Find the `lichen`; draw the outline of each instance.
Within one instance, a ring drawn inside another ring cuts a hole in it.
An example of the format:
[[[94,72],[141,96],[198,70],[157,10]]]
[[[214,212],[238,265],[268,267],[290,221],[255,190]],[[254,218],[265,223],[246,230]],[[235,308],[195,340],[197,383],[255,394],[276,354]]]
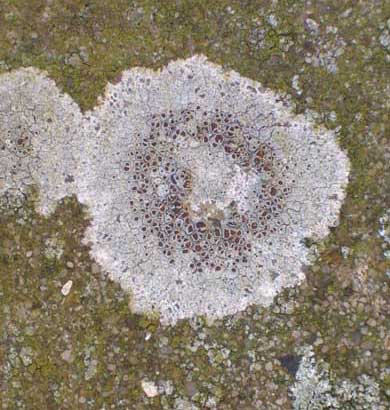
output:
[[[383,254],[386,259],[390,259],[390,210],[388,209],[389,210],[385,210],[384,214],[379,218],[379,223],[380,227],[378,232],[378,236],[382,239],[383,243],[382,242]]]
[[[48,78],[42,71],[32,68],[16,70],[0,77],[0,190],[1,202],[10,201],[14,203],[28,195],[33,187],[38,188],[39,194],[39,202],[38,207],[41,212],[46,213],[53,210],[56,202],[74,191],[74,187],[81,150],[81,138],[74,138],[81,127],[82,116],[78,107],[69,96],[62,94],[53,81]]]
[[[87,237],[93,243],[92,254],[112,276],[133,293],[135,311],[146,312],[154,309],[160,312],[164,322],[174,323],[178,319],[200,314],[218,317],[242,310],[250,303],[269,304],[280,289],[297,284],[303,277],[300,265],[309,263],[306,246],[301,242],[307,237],[322,238],[327,234],[329,226],[335,225],[348,175],[348,161],[344,153],[339,149],[331,132],[316,128],[306,118],[294,116],[288,108],[287,99],[274,94],[252,81],[208,63],[203,56],[169,64],[160,72],[136,69],[123,73],[119,83],[108,88],[102,104],[93,112],[85,114],[98,138],[92,142],[97,146],[98,167],[89,166],[89,174],[94,177],[81,200],[91,211],[93,221]],[[103,203],[96,198],[97,188],[104,182]]]
[[[307,346],[301,348],[302,357],[301,362],[296,375],[296,382],[291,388],[292,396],[294,397],[293,406],[294,410],[319,410],[326,409],[335,410],[339,409],[346,410],[363,410],[367,409],[378,410],[383,410],[386,408],[381,404],[378,385],[373,379],[368,376],[363,374],[358,377],[357,382],[352,382],[346,379],[342,380],[332,378],[329,369],[329,365],[324,362],[316,363],[315,356],[311,347]]]
[[[13,113],[4,123],[7,128],[1,169],[6,177],[3,192],[24,191],[32,184],[38,185],[40,196],[40,212],[47,212],[64,196],[76,194],[80,202],[87,206],[93,220],[84,241],[92,243],[92,255],[124,288],[132,292],[135,312],[159,312],[164,323],[174,323],[179,319],[201,314],[218,317],[237,312],[254,303],[268,305],[282,288],[298,284],[304,277],[301,266],[310,262],[304,239],[322,239],[337,222],[349,171],[348,159],[338,146],[332,132],[314,126],[309,119],[293,114],[287,99],[234,72],[226,72],[199,55],[189,59],[171,63],[159,73],[138,68],[123,73],[119,84],[109,86],[100,106],[83,117],[67,96],[61,95],[52,82],[33,70],[22,70],[3,77],[3,94],[8,105],[2,107],[1,114]],[[46,101],[31,102],[37,91]],[[19,167],[12,172],[8,169],[15,164]]]

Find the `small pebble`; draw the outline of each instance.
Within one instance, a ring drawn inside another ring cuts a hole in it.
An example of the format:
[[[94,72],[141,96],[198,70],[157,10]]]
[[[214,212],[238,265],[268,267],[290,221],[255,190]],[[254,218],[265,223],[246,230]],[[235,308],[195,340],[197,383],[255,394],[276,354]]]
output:
[[[69,363],[73,362],[72,351],[68,349],[69,350],[66,350],[61,354],[61,358],[65,361]]]
[[[156,396],[159,394],[158,389],[155,383],[150,381],[143,380],[141,383],[143,389],[146,395],[146,396],[151,398]]]
[[[66,282],[63,286],[61,290],[61,293],[65,296],[67,296],[69,293],[73,284],[73,282],[74,281],[70,280]]]

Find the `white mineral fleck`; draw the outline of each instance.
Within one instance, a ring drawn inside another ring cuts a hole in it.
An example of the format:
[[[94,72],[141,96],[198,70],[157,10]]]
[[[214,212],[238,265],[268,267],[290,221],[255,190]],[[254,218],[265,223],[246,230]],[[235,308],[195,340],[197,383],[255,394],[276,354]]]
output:
[[[386,30],[380,35],[379,40],[382,46],[388,50],[389,52],[390,50],[390,31],[388,30]]]
[[[68,280],[63,286],[61,290],[61,293],[65,296],[67,296],[69,294],[73,284],[73,282],[72,280]]]
[[[309,31],[315,35],[317,35],[319,32],[319,24],[314,20],[310,18],[307,18],[305,21],[305,25]]]
[[[32,355],[33,357],[33,352],[31,348],[27,346],[28,347],[23,347],[20,352],[20,357],[24,366],[28,367],[31,363],[32,365],[33,360]]]
[[[276,28],[278,25],[278,21],[276,16],[272,14],[268,16],[267,20],[270,25],[274,28]]]
[[[72,352],[69,348],[68,350],[66,350],[61,354],[61,358],[65,361],[69,363],[71,363],[73,361],[73,357]]]
[[[157,385],[154,382],[145,380],[142,380],[141,384],[146,396],[151,398],[156,396],[160,393],[159,392]]]
[[[297,95],[301,95],[302,94],[302,90],[299,83],[299,75],[294,75],[292,79],[292,86],[297,93]]]

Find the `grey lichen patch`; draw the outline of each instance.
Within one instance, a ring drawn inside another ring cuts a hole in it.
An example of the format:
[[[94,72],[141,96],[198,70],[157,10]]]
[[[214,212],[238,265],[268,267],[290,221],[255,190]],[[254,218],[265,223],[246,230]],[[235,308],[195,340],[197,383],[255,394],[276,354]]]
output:
[[[320,239],[327,235],[329,226],[336,225],[349,170],[347,157],[338,146],[333,133],[322,128],[317,128],[307,119],[293,114],[286,98],[265,89],[255,82],[210,63],[201,55],[190,59],[173,62],[159,72],[143,69],[133,69],[123,73],[119,83],[109,86],[100,106],[85,115],[89,124],[90,146],[87,151],[96,153],[83,180],[88,182],[79,199],[89,207],[93,220],[86,237],[92,244],[92,256],[125,288],[132,291],[135,312],[159,311],[163,322],[168,323],[201,314],[218,317],[245,309],[251,303],[267,305],[282,288],[298,284],[304,277],[301,266],[310,262],[304,238]]]
[[[250,304],[268,305],[283,288],[296,285],[305,278],[301,266],[310,264],[310,255],[305,243],[306,238],[320,240],[328,234],[329,227],[336,225],[348,178],[349,163],[345,154],[339,147],[334,133],[313,124],[308,118],[294,115],[287,98],[263,88],[260,84],[210,63],[201,55],[173,62],[159,72],[138,68],[124,72],[119,83],[109,86],[99,106],[82,117],[76,105],[59,92],[53,83],[35,70],[21,70],[3,77],[2,93],[10,103],[1,109],[2,116],[15,115],[5,123],[4,159],[0,164],[6,175],[3,192],[25,191],[30,184],[38,185],[40,198],[39,211],[48,213],[63,196],[76,194],[80,203],[87,205],[92,220],[84,241],[90,244],[92,257],[125,289],[132,293],[134,311],[142,313],[157,312],[165,324],[202,314],[212,317],[220,317],[243,310]],[[42,104],[35,98],[41,88]]]
[[[333,26],[327,26],[324,30],[323,36],[319,37],[320,29],[319,25],[314,19],[307,18],[304,25],[305,29],[308,34],[308,42],[310,45],[309,50],[305,55],[305,62],[314,66],[315,67],[323,67],[329,72],[334,74],[337,70],[337,60],[344,52],[346,44],[345,40],[338,34],[338,28]]]
[[[383,243],[382,241],[383,254],[386,259],[390,259],[390,209],[388,209],[384,212],[383,216],[380,217],[379,222],[380,227],[378,231],[378,236],[382,239]]]
[[[78,170],[81,136],[74,138],[80,130],[82,117],[81,113],[78,107],[69,96],[62,94],[53,81],[46,77],[45,73],[33,68],[27,68],[14,71],[0,76],[0,196],[3,196],[2,201],[7,200],[18,201],[26,195],[33,186],[37,186],[39,193],[39,210],[45,213],[52,209],[58,200],[74,191],[74,183]]]
[[[390,19],[388,19],[386,24],[387,25],[382,27],[383,29],[383,30],[379,38],[379,41],[382,46],[388,51],[390,51]]]
[[[296,382],[291,389],[292,394],[294,398],[293,407],[296,410],[319,410],[324,409],[363,410],[367,409],[378,410],[386,409],[380,399],[379,386],[373,379],[366,375],[359,376],[355,382],[345,379],[336,379],[332,378],[328,365],[324,361],[317,363],[313,351],[311,347],[302,348],[303,356],[296,377]]]

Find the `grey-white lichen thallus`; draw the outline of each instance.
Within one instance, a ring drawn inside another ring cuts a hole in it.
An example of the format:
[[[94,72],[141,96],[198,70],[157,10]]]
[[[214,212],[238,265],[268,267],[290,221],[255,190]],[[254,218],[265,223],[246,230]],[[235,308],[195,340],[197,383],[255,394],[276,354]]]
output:
[[[384,404],[381,403],[379,385],[370,377],[364,374],[358,376],[354,382],[347,379],[339,379],[331,376],[329,369],[329,364],[321,360],[317,363],[312,346],[305,346],[300,348],[301,358],[294,385],[289,388],[293,399],[293,410],[316,410],[323,409],[346,410],[350,409],[357,410],[385,410]]]
[[[38,206],[39,210],[44,213],[51,211],[59,199],[74,192],[80,160],[81,147],[80,132],[82,125],[82,114],[79,108],[70,97],[61,93],[54,82],[38,69],[30,68],[24,68],[0,76],[0,197],[17,200],[25,196],[33,186],[38,187],[40,200]]]
[[[124,72],[119,83],[108,86],[100,105],[83,116],[80,127],[79,111],[57,91],[57,119],[64,118],[64,123],[56,120],[57,134],[67,143],[49,144],[46,151],[38,149],[37,161],[42,171],[31,180],[38,182],[42,193],[41,210],[50,210],[54,199],[74,192],[89,209],[92,219],[85,238],[91,244],[91,254],[113,278],[132,294],[134,310],[138,312],[158,312],[164,324],[201,314],[218,318],[244,309],[251,304],[268,305],[282,288],[298,284],[304,277],[301,266],[309,263],[304,238],[321,239],[327,235],[329,227],[336,225],[348,178],[349,164],[347,157],[337,144],[334,133],[314,125],[302,116],[295,116],[286,99],[235,73],[208,62],[202,55],[188,59],[176,61],[159,71],[137,68]],[[53,132],[39,125],[37,135],[31,141],[54,141]],[[54,158],[59,161],[53,176],[46,163]],[[49,81],[36,71],[30,83]],[[48,106],[35,114],[42,123]],[[15,98],[35,100],[31,93],[26,97],[18,91]],[[19,115],[17,120],[29,128],[31,123]],[[7,152],[7,158],[13,163],[17,158]],[[33,162],[26,161],[22,173]],[[3,76],[3,93],[7,89]]]

